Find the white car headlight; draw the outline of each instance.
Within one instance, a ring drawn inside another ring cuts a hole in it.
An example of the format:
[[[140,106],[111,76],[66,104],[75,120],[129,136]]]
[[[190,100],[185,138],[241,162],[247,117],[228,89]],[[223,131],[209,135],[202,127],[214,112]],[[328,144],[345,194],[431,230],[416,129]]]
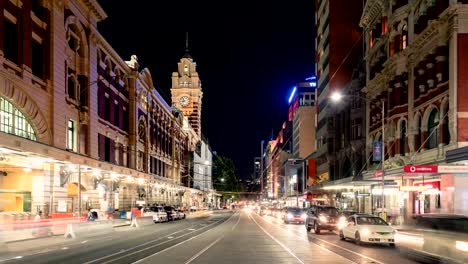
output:
[[[347,222],[346,221],[346,217],[342,216],[339,218],[339,223]]]
[[[319,216],[319,220],[322,222],[326,223],[327,222],[327,218],[324,216]]]
[[[363,228],[361,231],[362,235],[367,236],[371,234],[372,233],[374,232],[372,232],[367,228]]]
[[[303,213],[301,216],[301,218],[306,219],[307,218],[307,214]]]
[[[294,216],[290,213],[287,213],[286,216],[286,218],[291,218]]]

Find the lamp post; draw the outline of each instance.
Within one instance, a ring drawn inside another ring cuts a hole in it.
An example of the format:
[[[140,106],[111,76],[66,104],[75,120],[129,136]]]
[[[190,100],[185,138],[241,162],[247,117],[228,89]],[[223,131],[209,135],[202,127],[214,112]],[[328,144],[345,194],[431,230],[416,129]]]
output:
[[[381,109],[381,121],[382,125],[381,127],[382,141],[381,158],[381,162],[382,182],[381,180],[382,186],[382,217],[385,221],[386,220],[385,205],[385,196],[384,192],[385,188],[385,172],[384,168],[385,154],[385,126],[384,128],[385,120],[385,103],[384,99],[381,99],[381,106],[375,105]],[[336,103],[341,101],[344,97],[341,93],[336,92],[331,95],[331,100]],[[366,97],[356,96],[357,95],[352,95],[350,96],[358,97],[370,103]]]

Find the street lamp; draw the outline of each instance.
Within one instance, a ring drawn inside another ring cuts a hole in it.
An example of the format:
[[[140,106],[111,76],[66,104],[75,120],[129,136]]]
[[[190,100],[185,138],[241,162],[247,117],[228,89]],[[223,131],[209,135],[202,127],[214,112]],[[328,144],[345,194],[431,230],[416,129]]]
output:
[[[385,185],[385,173],[384,169],[385,153],[385,131],[384,127],[385,121],[385,102],[383,98],[381,100],[381,108],[377,105],[375,105],[381,109],[381,121],[382,125],[381,129],[382,139],[381,160],[382,182],[382,218],[386,221],[385,204],[385,197],[384,193]],[[337,92],[334,92],[330,97],[331,100],[336,103],[341,102],[344,96],[341,93]],[[350,96],[358,97],[370,103],[366,97],[362,97],[357,95],[352,95]]]

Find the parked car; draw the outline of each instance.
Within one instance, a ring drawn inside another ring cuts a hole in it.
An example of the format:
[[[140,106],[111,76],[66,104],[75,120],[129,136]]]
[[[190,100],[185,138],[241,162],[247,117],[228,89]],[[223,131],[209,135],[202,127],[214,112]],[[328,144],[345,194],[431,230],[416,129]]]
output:
[[[385,221],[381,218],[373,215],[361,214],[355,214],[348,218],[346,226],[341,229],[339,233],[340,240],[353,239],[357,245],[363,243],[388,244],[392,247],[396,246],[395,245],[395,235],[396,231]]]
[[[306,229],[309,233],[313,229],[316,234],[320,234],[320,230],[328,230],[331,232],[337,229],[339,221],[340,216],[337,208],[332,206],[326,205],[312,205],[307,213],[307,217],[305,223]]]
[[[155,223],[168,221],[167,214],[163,207],[161,206],[154,206],[149,208],[154,212],[153,217],[153,222]]]
[[[411,258],[419,262],[446,263],[468,263],[468,217],[462,215],[440,214],[423,214],[413,216],[411,223],[407,225],[402,226],[402,230],[398,232],[396,239],[399,249],[407,254]]]
[[[301,224],[305,223],[307,216],[307,215],[301,208],[295,207],[287,207],[283,209],[283,211],[281,217],[283,220],[285,224],[294,223],[301,223]]]
[[[173,221],[179,218],[177,218],[177,213],[175,208],[171,206],[164,206],[164,209],[167,215],[168,222],[169,221]]]
[[[186,217],[186,215],[184,211],[180,209],[177,209],[176,212],[177,214],[177,218],[180,219],[185,219]]]

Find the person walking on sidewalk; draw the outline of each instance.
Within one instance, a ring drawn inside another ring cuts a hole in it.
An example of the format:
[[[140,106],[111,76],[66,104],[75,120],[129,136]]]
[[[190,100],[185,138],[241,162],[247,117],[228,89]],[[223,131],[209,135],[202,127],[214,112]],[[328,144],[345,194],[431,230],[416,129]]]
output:
[[[87,221],[95,221],[95,217],[92,211],[90,210],[92,209],[88,209]]]
[[[113,220],[113,218],[114,210],[110,204],[107,211],[108,217],[107,216],[108,220]]]

